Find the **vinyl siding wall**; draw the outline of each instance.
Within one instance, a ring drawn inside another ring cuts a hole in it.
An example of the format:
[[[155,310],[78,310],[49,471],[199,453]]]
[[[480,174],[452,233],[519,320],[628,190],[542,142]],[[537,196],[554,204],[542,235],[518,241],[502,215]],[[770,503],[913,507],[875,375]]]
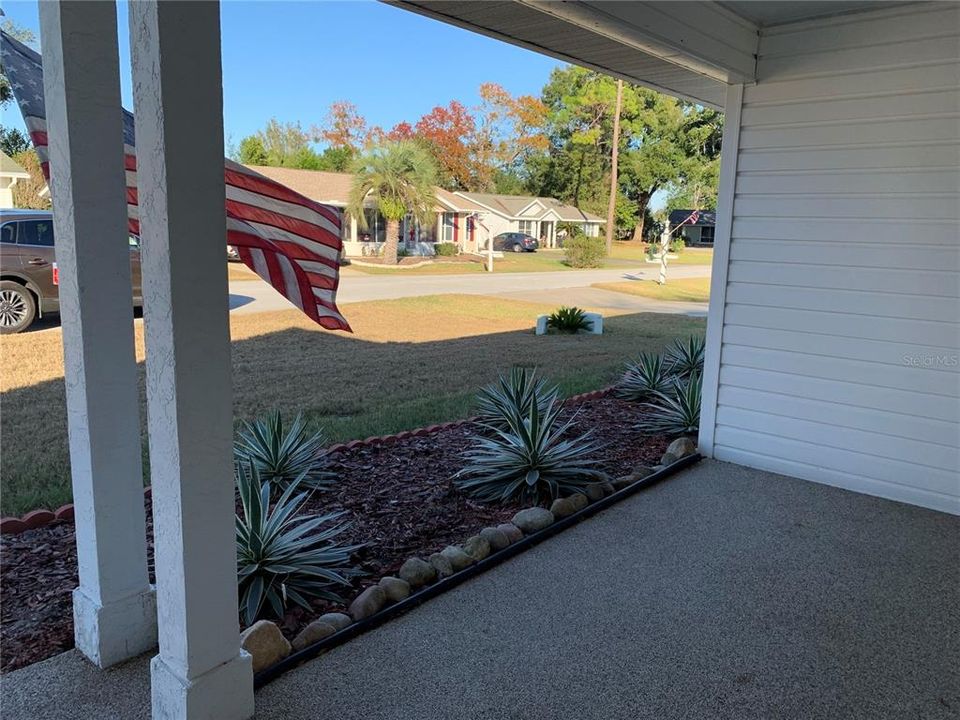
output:
[[[700,444],[721,459],[960,514],[960,170],[960,7],[940,5],[896,8],[774,28],[761,33],[757,84],[744,87],[725,282],[719,313],[723,331],[705,379],[717,381],[713,410],[707,410]]]

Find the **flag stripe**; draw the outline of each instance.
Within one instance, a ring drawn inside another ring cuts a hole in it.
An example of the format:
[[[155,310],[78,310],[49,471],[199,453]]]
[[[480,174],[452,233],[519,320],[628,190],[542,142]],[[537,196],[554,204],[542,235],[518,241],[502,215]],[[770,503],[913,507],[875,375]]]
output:
[[[243,262],[322,327],[350,331],[349,325],[336,306],[336,291],[339,285],[339,262],[342,249],[340,211],[310,199],[229,159],[224,159],[227,232],[226,242],[236,246]],[[40,55],[2,31],[0,38],[3,65],[38,155],[44,175],[49,183],[48,138],[43,95],[43,73]],[[123,110],[123,142],[129,229],[132,234],[140,235],[134,117]],[[28,86],[28,93],[17,92]]]

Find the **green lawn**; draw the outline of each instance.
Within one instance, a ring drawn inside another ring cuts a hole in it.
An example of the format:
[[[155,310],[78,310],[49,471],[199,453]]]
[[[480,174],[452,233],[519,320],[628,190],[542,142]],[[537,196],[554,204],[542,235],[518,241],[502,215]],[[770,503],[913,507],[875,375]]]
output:
[[[565,264],[563,250],[546,249],[535,253],[509,254],[494,260],[494,271],[511,273],[528,272],[568,271],[574,269]],[[486,272],[482,262],[448,262],[438,261],[427,265],[408,269],[385,267],[371,267],[352,264],[347,272],[355,272],[367,274],[438,275],[476,273]],[[615,243],[611,256],[605,260],[604,267],[636,267],[645,263],[646,256],[642,245],[630,243]],[[712,249],[687,248],[675,259],[669,260],[669,264],[692,265],[710,265],[712,261]]]
[[[675,337],[704,331],[703,319],[663,314],[606,315],[603,336],[535,336],[532,331],[536,316],[556,307],[476,296],[446,295],[344,305],[342,309],[354,328],[354,334],[324,332],[297,311],[239,315],[231,317],[234,418],[246,420],[276,408],[286,413],[304,412],[314,424],[325,429],[331,442],[382,434],[468,416],[476,389],[513,365],[537,367],[570,394],[601,388],[614,380],[622,363],[640,352],[658,350]],[[54,508],[71,500],[60,329],[0,337],[6,369],[0,381],[0,442],[4,451],[0,472],[0,511],[4,515],[19,514],[37,507]],[[142,320],[136,321],[137,358],[143,360]]]

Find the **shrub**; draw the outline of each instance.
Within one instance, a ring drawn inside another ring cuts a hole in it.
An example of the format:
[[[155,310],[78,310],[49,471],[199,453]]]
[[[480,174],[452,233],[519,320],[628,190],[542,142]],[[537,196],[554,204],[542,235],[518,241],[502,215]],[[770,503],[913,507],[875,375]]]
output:
[[[399,247],[397,250],[397,257],[399,258],[408,257],[412,255],[412,254],[407,248],[403,247]]]
[[[694,373],[702,374],[705,354],[705,340],[703,336],[696,335],[683,339],[678,339],[667,349],[665,360],[669,367],[671,373],[682,376],[687,376]]]
[[[529,415],[530,408],[535,402],[542,413],[557,397],[558,389],[554,386],[549,386],[546,379],[537,379],[535,371],[516,367],[511,369],[507,376],[500,375],[497,382],[491,384],[480,390],[477,396],[477,411],[479,423],[501,429],[508,427],[507,416],[517,413],[525,417]]]
[[[645,252],[647,259],[653,260],[658,258],[660,254],[660,245],[655,242],[650,242],[647,246]]]
[[[574,334],[581,330],[585,330],[590,328],[591,324],[584,311],[576,307],[569,307],[563,306],[549,316],[547,320],[547,327],[554,329],[560,332]]]
[[[590,268],[601,267],[606,254],[606,248],[604,239],[600,237],[591,237],[584,235],[574,235],[567,238],[564,243],[565,259],[567,264],[576,268]]]
[[[309,496],[309,492],[298,492],[300,481],[291,482],[271,508],[271,484],[261,480],[255,463],[251,459],[237,463],[236,481],[243,514],[236,516],[237,567],[241,617],[248,626],[256,621],[268,605],[274,616],[281,617],[290,601],[310,611],[310,599],[319,598],[339,602],[343,600],[331,589],[338,585],[349,586],[350,578],[360,574],[350,563],[351,555],[362,546],[340,545],[330,541],[350,526],[332,524],[342,513],[314,516],[296,515]]]
[[[675,378],[669,391],[655,394],[653,402],[645,404],[651,411],[641,419],[637,426],[640,431],[650,434],[666,434],[671,435],[694,434],[698,432],[701,406],[702,382],[699,373],[695,373],[686,378]]]
[[[276,488],[283,489],[295,480],[305,486],[315,490],[327,487],[333,482],[334,474],[324,469],[326,460],[326,439],[321,430],[310,434],[302,414],[298,414],[289,428],[285,430],[280,411],[275,411],[263,419],[242,423],[234,447],[235,456],[239,460],[253,461],[260,477]]]
[[[635,363],[628,364],[623,375],[616,387],[615,393],[617,397],[628,400],[637,401],[645,400],[658,393],[668,390],[671,385],[671,377],[668,365],[659,354],[643,353]]]
[[[678,237],[671,240],[669,248],[671,253],[679,254],[683,252],[686,246],[685,239],[682,237]]]
[[[590,484],[607,481],[608,476],[596,467],[598,460],[588,457],[600,447],[588,434],[563,439],[573,425],[574,417],[563,423],[557,422],[561,408],[552,397],[543,411],[533,402],[526,414],[514,411],[505,415],[506,429],[487,425],[490,436],[477,435],[472,438],[474,446],[463,455],[467,465],[454,476],[454,483],[458,489],[482,501],[532,500],[542,502],[575,492],[584,492]]]
[[[454,256],[458,254],[458,248],[455,243],[447,242],[435,243],[434,249],[437,256]]]

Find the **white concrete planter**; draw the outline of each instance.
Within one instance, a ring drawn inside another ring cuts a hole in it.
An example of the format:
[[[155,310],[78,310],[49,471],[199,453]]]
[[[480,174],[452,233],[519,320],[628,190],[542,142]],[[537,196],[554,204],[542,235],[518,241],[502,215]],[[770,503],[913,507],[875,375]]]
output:
[[[603,316],[599,313],[585,313],[587,321],[591,324],[586,334],[603,334]],[[548,330],[547,323],[549,315],[540,315],[537,319],[535,330],[535,335],[546,335]]]

